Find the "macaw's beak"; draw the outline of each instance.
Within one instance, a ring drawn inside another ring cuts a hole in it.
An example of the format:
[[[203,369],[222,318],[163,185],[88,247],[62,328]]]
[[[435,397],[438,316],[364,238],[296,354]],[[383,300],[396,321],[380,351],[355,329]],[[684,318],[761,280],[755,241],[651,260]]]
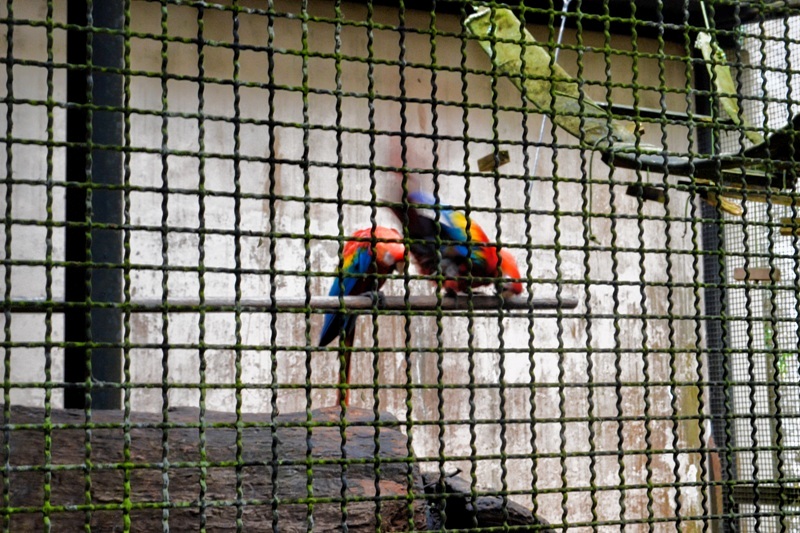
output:
[[[406,263],[405,261],[399,261],[394,264],[395,271],[400,274],[404,273],[405,269]]]

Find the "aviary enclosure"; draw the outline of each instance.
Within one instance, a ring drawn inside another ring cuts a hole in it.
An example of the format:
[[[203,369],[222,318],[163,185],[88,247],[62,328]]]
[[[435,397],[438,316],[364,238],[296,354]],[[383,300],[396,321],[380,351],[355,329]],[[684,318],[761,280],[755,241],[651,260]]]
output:
[[[797,152],[800,103],[800,6],[793,0],[414,1],[254,0],[3,0],[0,4],[2,291],[2,531],[306,530],[663,531],[800,531],[800,365]]]

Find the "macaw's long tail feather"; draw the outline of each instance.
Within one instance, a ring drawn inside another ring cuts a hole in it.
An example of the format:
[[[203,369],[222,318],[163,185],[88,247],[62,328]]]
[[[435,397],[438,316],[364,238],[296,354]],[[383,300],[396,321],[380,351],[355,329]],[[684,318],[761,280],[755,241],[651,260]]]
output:
[[[343,374],[345,379],[344,383],[348,385],[351,383],[351,356],[355,333],[355,328],[353,328],[347,332],[342,344],[342,350],[340,350],[340,361],[344,361],[344,368],[341,369],[340,373],[339,384],[342,385],[341,379]],[[350,397],[350,389],[348,387],[344,389],[344,405],[349,407]],[[337,390],[336,402],[339,406],[342,402],[342,387]]]
[[[344,327],[346,331],[350,328],[350,321],[354,322],[353,317],[347,317],[340,313],[332,313],[330,314],[326,314],[320,336],[319,345],[321,347],[327,346],[337,338]]]
[[[356,331],[356,316],[352,315],[348,316],[341,313],[332,313],[325,316],[325,322],[322,327],[322,331],[319,341],[319,346],[327,346],[337,338],[344,327],[344,335],[341,348],[339,351],[339,360],[344,360],[344,367],[339,375],[339,384],[342,385],[342,375],[344,375],[345,383],[350,383],[350,350],[353,346],[353,341]],[[336,405],[341,404],[342,398],[342,389],[338,389],[336,393]],[[346,389],[344,397],[344,401],[345,405],[349,405],[350,399],[350,392]]]
[[[350,362],[351,354],[355,333],[356,316],[347,316],[340,313],[326,315],[322,333],[320,339],[320,346],[326,346],[335,340],[340,334],[344,327],[344,334],[342,342],[339,352],[339,360],[345,363],[339,374],[339,384],[342,385],[342,377],[344,377],[344,383],[349,384],[351,368]],[[337,389],[336,404],[340,404],[342,400],[342,388]],[[346,389],[344,396],[345,405],[349,405],[349,389]]]

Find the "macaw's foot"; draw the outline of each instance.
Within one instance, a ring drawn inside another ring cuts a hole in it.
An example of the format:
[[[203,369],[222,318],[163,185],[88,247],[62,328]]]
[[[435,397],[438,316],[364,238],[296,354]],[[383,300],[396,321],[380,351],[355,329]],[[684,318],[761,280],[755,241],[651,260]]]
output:
[[[456,291],[451,288],[446,287],[445,290],[445,296],[448,297],[457,298],[458,295],[457,291]]]
[[[386,304],[385,295],[380,291],[372,291],[367,293],[372,300],[373,306],[379,309],[384,309]]]
[[[507,299],[516,295],[512,288],[511,284],[501,283],[495,283],[495,295],[504,299]]]

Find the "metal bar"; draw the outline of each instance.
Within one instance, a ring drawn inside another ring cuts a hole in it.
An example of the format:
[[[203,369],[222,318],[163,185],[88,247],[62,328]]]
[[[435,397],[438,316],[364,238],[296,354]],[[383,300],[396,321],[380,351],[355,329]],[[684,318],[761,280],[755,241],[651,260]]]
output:
[[[707,316],[715,318],[705,320],[707,359],[707,380],[716,383],[726,383],[729,379],[727,373],[724,353],[726,349],[725,332],[725,322],[722,318],[723,306],[726,296],[723,274],[725,266],[721,264],[725,257],[719,255],[723,248],[722,227],[725,221],[719,211],[705,202],[700,202],[701,217],[704,221],[702,226],[703,276],[707,283],[703,290],[705,311]],[[709,438],[720,449],[732,446],[728,439],[729,432],[728,407],[724,385],[709,385],[708,400],[711,413],[711,434]],[[729,496],[730,487],[722,483],[710,490],[711,513],[717,517],[731,512]],[[716,130],[700,129],[696,130],[698,151],[704,154],[713,154],[718,143]],[[715,455],[720,461],[720,470],[710,469],[710,480],[715,482],[730,481],[730,454],[720,453]],[[696,87],[701,90],[709,91],[711,86],[708,71],[702,64],[693,69]],[[697,93],[695,97],[695,106],[699,113],[710,115],[712,111],[712,101],[708,95]],[[712,531],[726,533],[733,529],[732,519],[725,518],[712,521]],[[712,453],[707,456],[711,464]]]
[[[89,185],[69,188],[67,192],[67,219],[79,223],[78,227],[68,229],[66,238],[67,258],[80,262],[121,265],[123,247],[121,230],[109,228],[122,225],[122,168],[123,152],[117,149],[96,149],[94,145],[119,146],[123,144],[123,113],[118,111],[92,111],[90,115],[84,110],[76,109],[68,117],[68,139],[85,145],[68,152],[67,181]],[[121,350],[117,348],[83,348],[79,344],[88,341],[118,345],[122,342],[122,322],[120,309],[114,306],[88,306],[89,302],[116,303],[122,300],[122,268],[95,268],[78,267],[66,269],[66,300],[84,305],[65,307],[65,336],[78,344],[65,352],[65,379],[70,382],[86,382],[90,371],[92,381],[118,383],[121,378]],[[123,65],[123,39],[122,35],[72,29],[68,38],[68,62],[86,66],[68,73],[68,99],[72,102],[120,109],[122,105],[122,76],[102,69],[121,69]],[[91,21],[87,20],[87,5],[85,1],[71,0],[68,9],[69,22],[76,25],[119,30],[123,29],[124,13],[124,0],[107,0],[92,3]],[[121,408],[119,389],[92,386],[91,402],[92,408],[105,409]],[[81,388],[65,391],[65,406],[73,408],[85,407],[86,391]],[[94,228],[95,223],[102,224],[104,228]]]
[[[123,184],[123,152],[115,148],[108,150],[93,150],[91,182],[101,187],[92,191],[92,222],[120,226],[123,222],[122,191],[115,187],[107,188],[106,185],[119,186]],[[119,229],[91,229],[91,252],[92,262],[121,265],[123,254],[123,235]],[[91,298],[93,302],[121,302],[123,277],[121,268],[91,268],[90,272],[91,280]],[[122,112],[94,111],[92,119],[92,143],[110,146],[122,146],[123,140],[124,117]],[[102,309],[93,308],[91,312],[91,337],[94,342],[113,343],[122,342],[122,317],[119,309],[113,307]],[[124,68],[124,41],[120,35],[99,33],[94,36],[93,67]],[[123,103],[123,79],[122,75],[94,71],[92,100],[95,105],[121,108]],[[120,383],[122,371],[122,352],[120,348],[94,348],[92,352],[92,373],[95,380],[107,383]],[[93,4],[94,27],[122,30],[124,25],[124,0],[105,0]],[[93,388],[92,393],[93,408],[116,409],[121,408],[121,396],[115,388],[101,389]]]
[[[800,489],[795,487],[782,487],[773,483],[763,483],[741,482],[737,481],[731,488],[733,500],[740,504],[752,505],[758,495],[758,500],[761,504],[778,505],[789,505],[794,506],[800,504]]]
[[[619,104],[606,102],[595,102],[601,108],[609,109],[613,115],[647,118],[652,119],[664,119],[678,121],[689,121],[690,117],[689,114],[685,112],[667,110],[665,111],[659,108],[652,108]],[[690,118],[695,122],[695,127],[702,127],[705,123],[709,123],[709,127],[717,127],[721,124],[733,124],[733,121],[729,118],[722,117],[718,118],[704,113],[695,113]]]
[[[65,192],[65,214],[67,222],[74,222],[65,229],[65,259],[76,264],[65,269],[65,298],[68,303],[79,303],[86,300],[86,253],[87,239],[83,225],[86,221],[86,188],[81,186],[86,180],[86,165],[87,151],[84,143],[88,134],[86,109],[79,104],[66,110],[66,140],[74,144],[66,149],[66,182],[77,184],[77,186],[67,186]],[[87,61],[86,42],[86,32],[78,28],[86,26],[87,20],[87,7],[85,1],[70,0],[67,5],[67,22],[76,27],[67,32],[66,62],[77,67],[67,71],[67,101],[77,103],[87,103],[87,75],[84,69]],[[72,345],[65,350],[64,378],[67,383],[82,383],[86,381],[86,350],[79,345],[88,340],[87,329],[87,317],[83,309],[67,309],[64,316],[65,340]],[[66,408],[83,408],[85,401],[83,388],[65,389],[64,402]]]
[[[501,298],[493,295],[481,294],[469,296],[463,295],[441,297],[441,304],[436,296],[412,296],[408,298],[408,305],[404,296],[385,296],[376,303],[370,296],[346,296],[341,298],[326,296],[311,297],[307,304],[306,298],[277,298],[274,303],[269,299],[241,299],[238,304],[226,299],[205,299],[202,304],[199,300],[177,299],[166,302],[159,300],[143,300],[129,303],[95,302],[91,304],[93,311],[99,308],[104,309],[128,310],[132,312],[159,312],[166,309],[170,312],[197,312],[201,309],[205,312],[226,312],[236,310],[254,312],[287,311],[301,309],[324,310],[369,310],[375,308],[382,310],[414,311],[435,310],[449,311],[468,310],[493,310],[497,309],[520,310],[575,309],[579,303],[575,298],[535,298],[529,301],[526,297]],[[84,302],[62,302],[31,300],[12,300],[4,303],[4,310],[15,313],[35,313],[50,310],[54,312],[65,312],[85,309],[90,306]]]

